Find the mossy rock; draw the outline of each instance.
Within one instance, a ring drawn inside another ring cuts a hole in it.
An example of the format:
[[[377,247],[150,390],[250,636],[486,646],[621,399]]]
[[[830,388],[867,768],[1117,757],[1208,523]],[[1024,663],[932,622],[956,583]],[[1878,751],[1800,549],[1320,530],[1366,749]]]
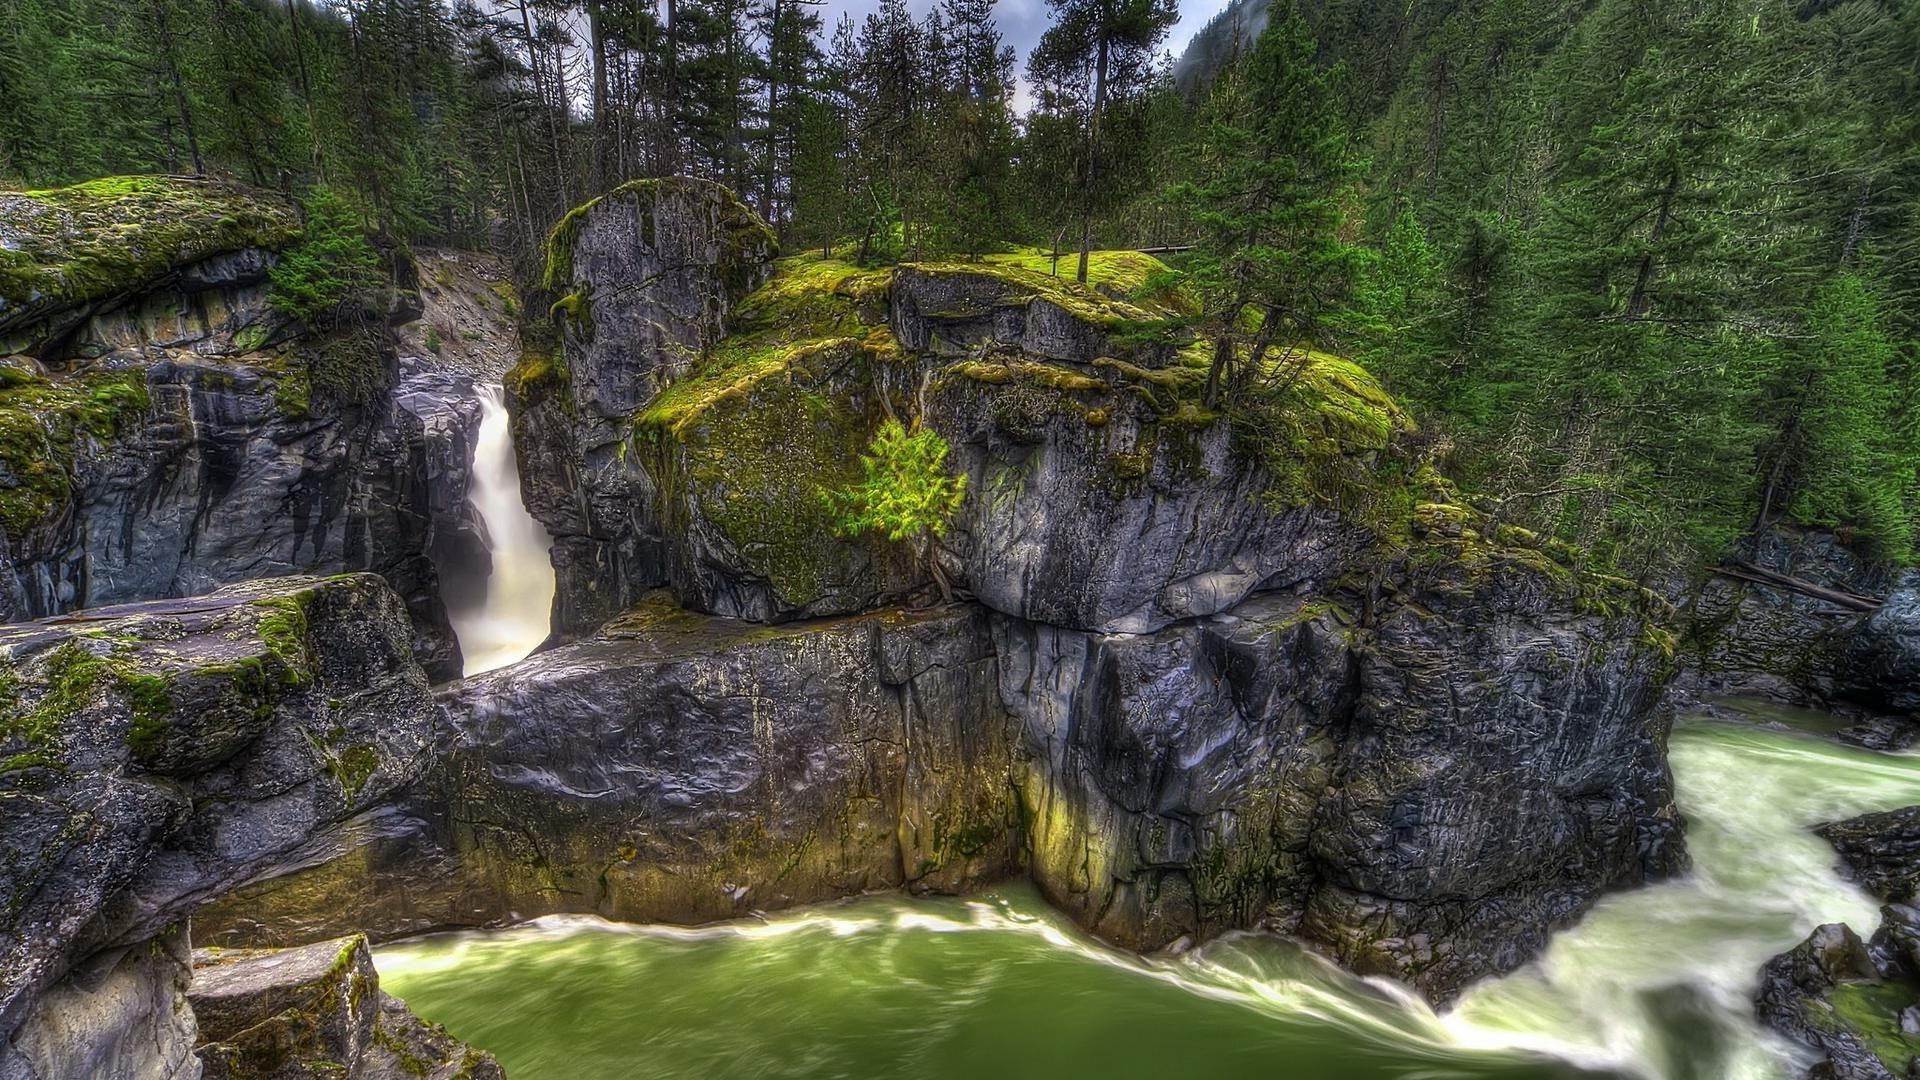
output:
[[[110,443],[142,420],[149,410],[150,399],[144,371],[105,371],[58,379],[41,377],[10,366],[0,380],[0,526],[16,543],[36,528],[61,518],[77,484],[77,456],[83,443]]]
[[[0,193],[0,333],[22,329],[61,310],[109,300],[147,288],[166,274],[218,255],[254,248],[279,251],[299,237],[301,228],[292,208],[275,196],[219,181],[159,176],[111,177],[53,190]]]

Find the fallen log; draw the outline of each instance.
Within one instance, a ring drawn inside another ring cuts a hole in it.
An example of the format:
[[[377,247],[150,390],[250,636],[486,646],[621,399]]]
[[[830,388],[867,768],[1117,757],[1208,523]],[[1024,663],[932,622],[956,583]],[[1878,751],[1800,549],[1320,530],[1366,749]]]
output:
[[[1828,603],[1851,612],[1870,612],[1878,610],[1884,600],[1823,586],[1759,566],[1742,559],[1728,559],[1715,569],[1721,576],[1791,592]]]

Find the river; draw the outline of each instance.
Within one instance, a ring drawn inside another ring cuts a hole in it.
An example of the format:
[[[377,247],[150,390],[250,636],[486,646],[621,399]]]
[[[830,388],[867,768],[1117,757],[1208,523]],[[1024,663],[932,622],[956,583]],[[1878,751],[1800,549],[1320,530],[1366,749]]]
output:
[[[1834,854],[1806,825],[1920,802],[1920,758],[1882,756],[1780,728],[1691,720],[1674,732],[1670,755],[1696,868],[1685,878],[1609,897],[1525,969],[1471,988],[1454,1009],[1438,1015],[1396,985],[1351,977],[1302,948],[1261,935],[1233,935],[1176,959],[1139,959],[1092,942],[1022,886],[967,900],[885,897],[701,929],[623,926],[585,917],[550,917],[505,930],[431,936],[379,949],[383,985],[459,1037],[497,1054],[514,1080],[890,1077],[1015,1079],[1060,1077],[1469,1078],[1649,1077],[1664,1080],[1762,1080],[1793,1075],[1793,1051],[1754,1024],[1749,1003],[1761,964],[1825,921],[1877,926],[1877,905],[1834,873]]]

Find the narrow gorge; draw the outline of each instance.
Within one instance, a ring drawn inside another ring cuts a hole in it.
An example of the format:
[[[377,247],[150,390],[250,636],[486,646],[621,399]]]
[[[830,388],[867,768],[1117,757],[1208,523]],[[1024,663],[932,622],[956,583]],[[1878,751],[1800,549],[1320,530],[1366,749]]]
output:
[[[320,332],[274,305],[272,277],[303,229],[278,196],[220,182],[154,176],[0,195],[0,249],[24,254],[0,295],[0,1078],[513,1077],[1073,1074],[1778,1077],[1828,1056],[1837,1076],[1901,1076],[1920,1047],[1915,852],[1863,834],[1887,920],[1869,963],[1763,966],[1830,922],[1871,936],[1883,917],[1812,826],[1920,803],[1920,765],[1898,751],[1920,731],[1920,579],[1857,557],[1830,533],[1778,530],[1760,568],[1884,601],[1868,614],[1718,576],[1660,592],[1592,570],[1582,550],[1521,528],[1441,474],[1429,435],[1361,364],[1291,348],[1289,396],[1256,437],[1208,402],[1209,344],[1178,328],[1197,310],[1150,253],[1099,251],[1082,286],[1033,250],[871,267],[816,250],[781,255],[772,229],[726,187],[689,177],[627,182],[572,210],[549,236],[538,287],[516,291],[500,261],[460,250],[381,250],[378,291],[353,320]],[[849,529],[840,503],[874,471],[885,430],[937,435],[952,517],[913,541]]]

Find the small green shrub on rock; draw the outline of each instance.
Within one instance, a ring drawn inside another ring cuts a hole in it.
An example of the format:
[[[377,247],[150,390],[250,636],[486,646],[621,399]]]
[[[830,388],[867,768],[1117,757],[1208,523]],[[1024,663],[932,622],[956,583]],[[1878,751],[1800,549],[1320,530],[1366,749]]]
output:
[[[864,480],[827,496],[838,517],[839,532],[851,536],[878,531],[894,542],[914,542],[916,553],[940,587],[943,597],[951,599],[951,589],[933,554],[933,546],[964,499],[967,477],[946,472],[949,444],[936,432],[917,424],[910,430],[894,418],[881,425],[862,461]]]

